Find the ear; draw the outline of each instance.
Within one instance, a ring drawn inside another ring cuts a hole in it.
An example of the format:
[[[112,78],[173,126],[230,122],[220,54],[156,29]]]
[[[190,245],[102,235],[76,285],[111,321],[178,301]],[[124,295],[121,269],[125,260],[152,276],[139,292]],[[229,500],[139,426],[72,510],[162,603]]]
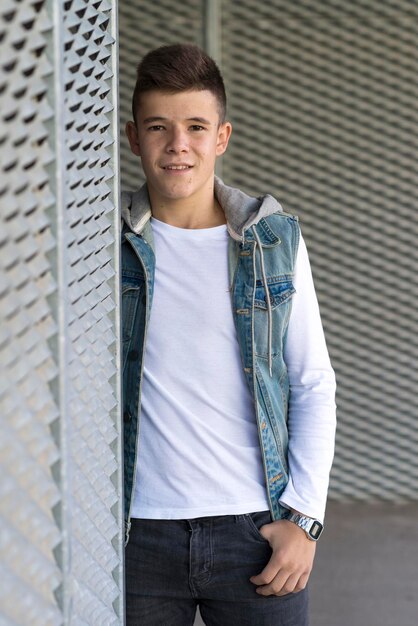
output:
[[[137,156],[141,156],[140,151],[140,147],[139,143],[138,132],[135,123],[131,121],[128,121],[125,127],[125,131],[129,142],[132,153]]]
[[[217,139],[216,154],[218,156],[222,155],[226,151],[231,134],[232,130],[232,126],[230,122],[225,122],[219,126]]]

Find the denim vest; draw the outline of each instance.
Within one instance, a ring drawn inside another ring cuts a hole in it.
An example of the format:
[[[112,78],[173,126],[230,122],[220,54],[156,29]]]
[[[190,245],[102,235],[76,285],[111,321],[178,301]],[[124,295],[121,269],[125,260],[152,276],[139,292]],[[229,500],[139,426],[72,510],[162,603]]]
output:
[[[298,219],[280,211],[261,219],[245,231],[240,242],[229,235],[228,250],[231,302],[245,377],[253,396],[270,511],[274,521],[285,516],[285,510],[278,502],[288,480],[287,450],[288,446],[287,417],[289,393],[289,381],[283,351],[294,289],[292,280],[299,239]],[[129,537],[131,500],[134,490],[140,421],[141,386],[147,329],[153,298],[155,258],[152,228],[148,218],[138,235],[125,226],[122,233],[122,327],[124,450],[124,483],[126,543]]]

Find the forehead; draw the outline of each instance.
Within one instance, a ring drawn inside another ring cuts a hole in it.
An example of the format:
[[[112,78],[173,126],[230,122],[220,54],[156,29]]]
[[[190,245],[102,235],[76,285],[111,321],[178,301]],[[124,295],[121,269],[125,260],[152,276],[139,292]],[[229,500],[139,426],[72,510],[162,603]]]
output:
[[[200,117],[209,119],[217,122],[219,116],[218,103],[215,95],[210,90],[191,90],[174,93],[171,93],[159,90],[153,90],[141,94],[139,102],[138,113],[139,120],[143,120],[151,116],[156,117],[162,117],[178,121],[188,119]]]

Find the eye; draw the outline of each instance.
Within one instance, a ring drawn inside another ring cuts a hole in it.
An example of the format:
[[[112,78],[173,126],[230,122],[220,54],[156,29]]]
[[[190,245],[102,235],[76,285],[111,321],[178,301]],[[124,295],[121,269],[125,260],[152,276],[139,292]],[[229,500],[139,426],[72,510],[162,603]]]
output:
[[[148,126],[147,130],[152,132],[152,131],[154,132],[162,130],[164,130],[164,126],[160,125],[153,125],[149,127]]]
[[[206,128],[200,125],[196,125],[198,124],[190,126],[190,130],[195,131],[199,131],[206,130]]]

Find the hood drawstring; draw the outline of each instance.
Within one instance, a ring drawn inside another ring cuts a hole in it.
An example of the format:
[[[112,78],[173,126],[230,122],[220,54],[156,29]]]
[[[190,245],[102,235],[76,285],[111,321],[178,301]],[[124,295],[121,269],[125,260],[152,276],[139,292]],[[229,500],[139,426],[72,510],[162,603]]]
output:
[[[258,247],[260,254],[261,270],[262,276],[262,280],[265,291],[268,316],[268,360],[270,378],[272,375],[272,311],[269,288],[268,287],[264,263],[264,257],[262,245],[258,234],[255,225],[253,225],[252,228],[255,238],[256,244],[256,248]]]

